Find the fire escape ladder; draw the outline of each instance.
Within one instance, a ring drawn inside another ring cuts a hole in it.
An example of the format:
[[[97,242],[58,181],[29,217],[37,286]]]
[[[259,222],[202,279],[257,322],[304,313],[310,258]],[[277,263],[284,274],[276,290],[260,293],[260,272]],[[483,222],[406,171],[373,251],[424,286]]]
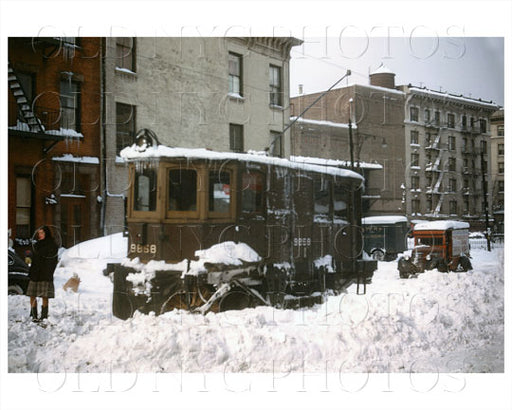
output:
[[[441,210],[445,194],[444,191],[440,192],[441,187],[443,179],[445,172],[445,168],[442,164],[442,160],[444,152],[444,150],[439,146],[439,142],[440,136],[438,136],[436,140],[436,146],[438,146],[440,150],[437,158],[435,162],[435,169],[439,172],[437,180],[433,190],[435,194],[440,194],[438,203],[437,204],[434,213],[435,216],[438,216]]]
[[[26,123],[30,131],[36,133],[45,133],[44,128],[39,119],[32,110],[31,103],[28,99],[17,76],[9,61],[8,64],[8,85],[16,101],[22,121]]]

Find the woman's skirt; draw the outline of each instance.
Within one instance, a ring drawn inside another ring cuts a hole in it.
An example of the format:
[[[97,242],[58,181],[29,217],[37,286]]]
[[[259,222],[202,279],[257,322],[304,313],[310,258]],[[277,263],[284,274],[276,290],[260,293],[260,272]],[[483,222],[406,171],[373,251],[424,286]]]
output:
[[[29,281],[26,293],[27,296],[41,297],[48,298],[54,298],[55,294],[55,291],[53,282],[43,281]]]

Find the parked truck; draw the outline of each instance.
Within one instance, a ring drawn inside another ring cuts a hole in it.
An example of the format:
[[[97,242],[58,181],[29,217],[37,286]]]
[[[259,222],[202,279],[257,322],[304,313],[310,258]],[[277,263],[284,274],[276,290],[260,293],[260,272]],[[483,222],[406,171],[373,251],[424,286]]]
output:
[[[467,271],[472,269],[470,258],[469,233],[469,224],[465,222],[449,220],[443,221],[433,221],[420,223],[414,226],[412,234],[414,239],[414,246],[411,256],[405,256],[400,258],[398,262],[398,268],[401,278],[408,278],[412,275],[426,271],[436,269],[441,272],[456,271]]]

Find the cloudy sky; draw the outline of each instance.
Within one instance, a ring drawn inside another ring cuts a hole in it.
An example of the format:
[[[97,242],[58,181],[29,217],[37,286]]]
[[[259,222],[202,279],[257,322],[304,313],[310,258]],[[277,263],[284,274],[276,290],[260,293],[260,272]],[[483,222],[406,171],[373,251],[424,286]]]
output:
[[[412,36],[394,37],[349,37],[344,33],[330,37],[303,37],[303,45],[295,47],[292,52],[291,69],[291,95],[296,96],[299,92],[299,84],[303,84],[304,93],[320,92],[329,88],[350,69],[353,73],[348,80],[344,80],[338,86],[354,83],[368,84],[368,74],[383,64],[396,73],[396,85],[411,84],[448,92],[492,101],[504,105],[504,37],[416,37]]]

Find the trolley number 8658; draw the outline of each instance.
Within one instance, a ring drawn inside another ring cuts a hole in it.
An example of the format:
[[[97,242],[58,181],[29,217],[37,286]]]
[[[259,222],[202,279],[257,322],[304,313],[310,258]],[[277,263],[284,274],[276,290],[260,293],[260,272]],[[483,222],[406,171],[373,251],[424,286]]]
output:
[[[130,253],[145,253],[156,254],[157,249],[156,244],[146,245],[136,244],[132,243],[130,246]]]

